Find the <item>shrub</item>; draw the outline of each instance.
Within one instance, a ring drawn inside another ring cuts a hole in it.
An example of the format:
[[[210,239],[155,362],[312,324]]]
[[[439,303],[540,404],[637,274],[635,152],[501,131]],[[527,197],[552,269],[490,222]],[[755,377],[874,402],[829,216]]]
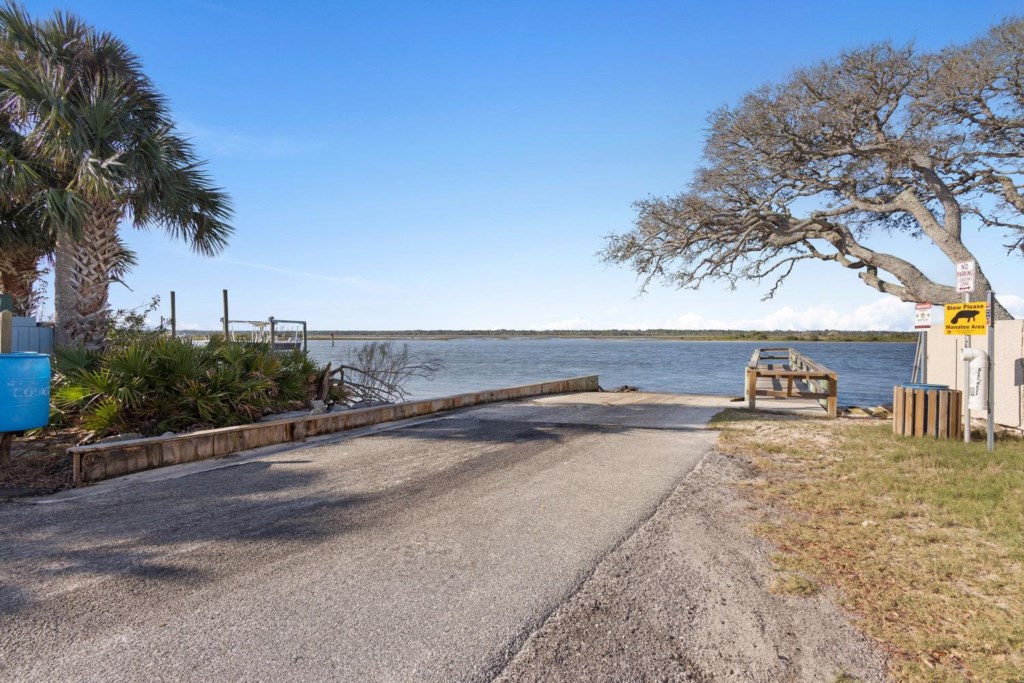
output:
[[[108,347],[123,348],[137,344],[153,338],[165,336],[166,332],[161,321],[160,327],[150,328],[148,322],[149,316],[158,310],[161,299],[157,296],[153,296],[149,302],[133,309],[118,309],[110,314],[106,339]]]
[[[100,354],[79,349],[62,351],[56,359],[53,399],[54,411],[64,424],[76,424],[98,436],[120,432],[136,432],[148,435],[206,427],[222,427],[249,423],[266,414],[303,408],[312,398],[323,371],[304,352],[274,353],[268,345],[227,343],[215,339],[205,346],[197,346],[188,341],[164,337],[142,337],[130,345],[112,346]]]

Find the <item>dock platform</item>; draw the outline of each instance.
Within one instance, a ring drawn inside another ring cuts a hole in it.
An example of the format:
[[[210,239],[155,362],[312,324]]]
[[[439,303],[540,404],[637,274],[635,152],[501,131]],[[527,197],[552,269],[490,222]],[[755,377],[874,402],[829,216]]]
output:
[[[816,401],[826,412],[829,418],[837,418],[837,392],[838,374],[830,369],[791,348],[757,348],[746,367],[745,396],[749,409],[755,410],[758,397],[778,399],[806,399]]]

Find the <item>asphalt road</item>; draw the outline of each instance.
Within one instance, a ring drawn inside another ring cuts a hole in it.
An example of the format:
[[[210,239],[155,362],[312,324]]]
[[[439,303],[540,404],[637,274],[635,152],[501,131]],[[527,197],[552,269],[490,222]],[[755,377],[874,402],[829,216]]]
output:
[[[296,448],[246,463],[50,505],[0,505],[0,681],[190,680],[487,681],[497,675],[526,639],[589,576],[601,559],[648,517],[712,446],[714,435],[702,427],[719,408],[688,405],[686,398],[653,394],[587,394],[491,405],[375,434]]]

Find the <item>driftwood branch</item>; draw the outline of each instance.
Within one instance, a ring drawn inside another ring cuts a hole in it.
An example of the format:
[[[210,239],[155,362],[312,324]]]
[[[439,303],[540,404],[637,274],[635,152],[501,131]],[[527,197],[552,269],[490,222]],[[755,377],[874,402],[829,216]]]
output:
[[[340,364],[326,375],[331,378],[340,400],[350,406],[399,402],[408,399],[407,383],[414,378],[431,379],[444,365],[438,358],[425,358],[411,352],[407,344],[399,345],[391,341],[376,341],[365,344],[354,351],[346,363]]]

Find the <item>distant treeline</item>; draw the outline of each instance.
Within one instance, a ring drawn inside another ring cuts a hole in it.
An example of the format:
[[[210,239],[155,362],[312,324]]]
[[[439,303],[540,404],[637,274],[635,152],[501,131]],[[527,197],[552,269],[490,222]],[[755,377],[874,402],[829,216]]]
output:
[[[658,329],[640,330],[618,329],[596,330],[570,330],[548,331],[500,329],[493,330],[311,330],[308,335],[312,339],[329,339],[332,334],[338,339],[424,338],[439,339],[483,337],[604,338],[642,338],[705,341],[803,341],[906,342],[916,340],[916,332],[819,330],[801,331],[774,330],[770,331],[718,330],[714,329],[694,330]]]

